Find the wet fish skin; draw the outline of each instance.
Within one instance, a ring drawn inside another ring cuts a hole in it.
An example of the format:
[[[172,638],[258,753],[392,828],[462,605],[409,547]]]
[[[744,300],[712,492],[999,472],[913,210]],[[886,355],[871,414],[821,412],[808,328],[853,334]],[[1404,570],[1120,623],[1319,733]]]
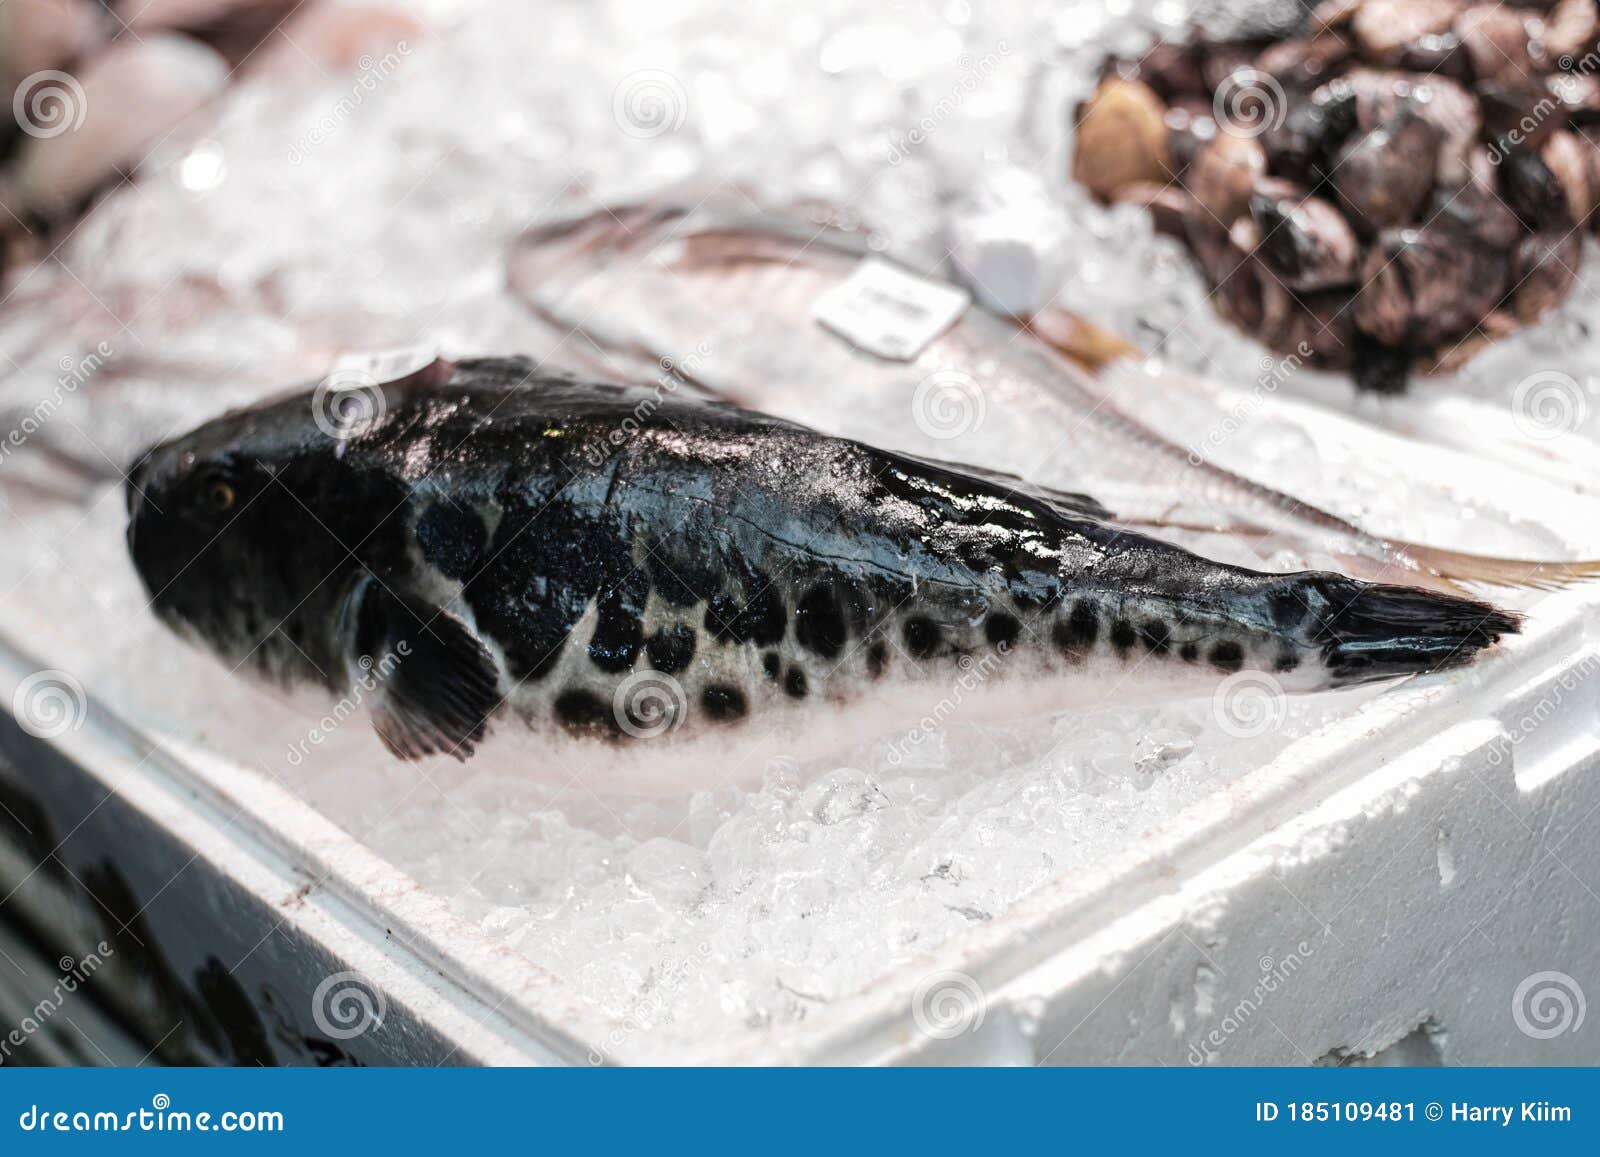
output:
[[[1513,617],[1477,601],[1315,572],[1277,576],[1219,564],[1108,522],[1093,498],[1032,487],[1015,478],[902,456],[748,411],[659,391],[538,375],[526,359],[475,359],[447,368],[440,383],[385,386],[381,414],[340,441],[317,425],[310,393],[229,414],[145,454],[129,477],[129,549],[160,617],[237,665],[284,684],[313,683],[335,694],[376,666],[386,676],[374,696],[374,726],[397,755],[468,754],[501,719],[596,739],[623,739],[652,729],[621,696],[629,680],[652,672],[679,687],[682,731],[699,733],[806,704],[846,704],[876,685],[943,679],[992,655],[995,671],[1029,681],[1205,687],[1240,669],[1268,670],[1290,691],[1339,686],[1461,664],[1517,625]]]

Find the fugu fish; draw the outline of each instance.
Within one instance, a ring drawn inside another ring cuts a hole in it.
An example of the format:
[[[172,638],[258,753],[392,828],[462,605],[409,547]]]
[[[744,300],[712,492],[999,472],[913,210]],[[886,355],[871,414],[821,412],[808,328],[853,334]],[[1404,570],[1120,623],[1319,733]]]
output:
[[[145,453],[128,477],[128,546],[158,617],[243,671],[337,695],[364,678],[376,734],[397,757],[469,756],[493,734],[517,730],[614,752],[643,739],[736,736],[792,723],[828,738],[906,727],[965,673],[996,689],[1013,714],[1203,693],[1238,671],[1264,672],[1288,691],[1314,691],[1463,666],[1519,625],[1516,616],[1474,599],[1320,572],[1269,574],[1221,564],[1111,522],[1094,497],[1038,487],[1013,477],[899,454],[681,392],[540,375],[526,358],[441,361],[408,379],[374,388],[356,419],[331,419],[320,389],[230,413]]]

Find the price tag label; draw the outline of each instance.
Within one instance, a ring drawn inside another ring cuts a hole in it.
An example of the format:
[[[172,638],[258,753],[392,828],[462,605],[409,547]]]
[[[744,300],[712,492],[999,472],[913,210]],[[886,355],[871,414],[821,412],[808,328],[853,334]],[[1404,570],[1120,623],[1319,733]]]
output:
[[[872,257],[863,261],[845,282],[821,295],[813,306],[813,320],[860,349],[891,360],[908,361],[917,357],[924,348],[957,320],[970,303],[970,294],[958,287],[917,277],[881,260]]]

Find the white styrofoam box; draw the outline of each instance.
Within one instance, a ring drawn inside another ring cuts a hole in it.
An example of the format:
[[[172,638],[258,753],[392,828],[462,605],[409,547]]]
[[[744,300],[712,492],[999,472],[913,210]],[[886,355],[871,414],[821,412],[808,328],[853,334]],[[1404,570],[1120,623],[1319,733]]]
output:
[[[929,968],[919,982],[940,976],[952,1001],[950,1035],[915,1031],[909,976],[884,985],[872,1006],[807,1055],[847,1061],[1013,1061],[1023,1063],[1341,1063],[1420,1039],[1423,1059],[1460,1064],[1567,1064],[1600,1062],[1600,1033],[1582,1023],[1587,995],[1600,990],[1600,847],[1587,837],[1600,814],[1600,650],[1592,593],[1575,592],[1517,650],[1517,661],[1484,678],[1370,705],[1333,732],[1305,741],[1107,866],[1092,896],[1062,905],[1047,889],[1029,897]]]
[[[1575,590],[1545,601],[1535,627],[1501,661],[1449,679],[1415,680],[1177,815],[1084,879],[1059,880],[853,997],[821,1008],[798,1030],[660,1056],[634,1026],[601,1018],[558,981],[492,940],[279,786],[224,761],[163,751],[97,707],[74,729],[47,741],[5,726],[7,811],[30,808],[60,834],[62,873],[35,869],[28,849],[0,839],[0,877],[32,873],[15,897],[53,951],[125,922],[116,901],[94,893],[118,875],[138,905],[138,928],[183,1007],[209,1007],[216,1041],[162,1046],[171,1058],[239,1060],[240,1043],[227,1037],[245,1005],[252,1032],[269,1036],[274,1059],[326,1063],[651,1061],[757,1063],[1301,1063],[1354,1060],[1400,1044],[1403,1056],[1453,1063],[1600,1062],[1600,1032],[1579,1019],[1586,993],[1600,992],[1600,846],[1587,837],[1600,813],[1600,639],[1594,590]],[[346,1039],[317,1018],[330,976],[362,976],[383,1011],[382,1024]],[[8,646],[0,663],[0,703],[40,664]],[[172,992],[157,992],[139,1025],[150,1034],[175,1013]],[[244,956],[224,991],[205,983],[207,961]]]
[[[803,1019],[670,1048],[535,966],[256,765],[276,734],[229,730],[252,705],[191,667],[194,727],[180,747],[151,713],[126,709],[112,684],[172,677],[141,601],[116,590],[120,496],[96,496],[110,511],[63,511],[99,548],[67,557],[18,519],[8,490],[0,653],[0,709],[28,675],[53,665],[84,674],[91,705],[79,727],[45,739],[0,720],[0,881],[0,917],[18,923],[46,961],[108,940],[122,1019],[159,1058],[255,1062],[841,1060],[1189,1061],[1198,1046],[1222,1062],[1343,1058],[1377,1049],[1447,1060],[1600,1058],[1595,1026],[1577,1023],[1578,993],[1600,991],[1593,973],[1597,880],[1585,826],[1600,795],[1594,764],[1594,590],[1543,601],[1531,633],[1478,670],[1407,684],[1354,706],[1347,720],[1219,783],[1106,856],[1042,887],[846,996],[809,1005]],[[1185,4],[989,5],[956,19],[911,7],[861,26],[854,5],[819,5],[804,36],[758,9],[711,2],[668,24],[508,5],[425,46],[341,130],[339,144],[284,165],[307,125],[347,92],[340,77],[284,106],[253,102],[217,124],[211,155],[227,157],[227,180],[208,190],[187,187],[183,165],[148,165],[139,185],[107,200],[28,284],[43,309],[8,308],[6,346],[24,413],[102,335],[164,363],[130,398],[83,389],[51,429],[99,465],[250,393],[320,371],[338,347],[393,344],[424,330],[471,350],[515,351],[531,340],[527,312],[505,292],[502,262],[512,235],[565,197],[578,142],[587,192],[607,197],[689,171],[747,173],[785,194],[832,196],[862,184],[872,195],[850,210],[889,223],[907,246],[939,235],[930,186],[966,187],[999,151],[1066,173],[1063,110],[1087,91],[1107,47],[1138,51],[1153,27],[1182,23]],[[1298,437],[1229,438],[1222,451],[1290,490],[1333,480],[1339,507],[1380,530],[1511,550],[1527,537],[1574,547],[1596,520],[1575,495],[1592,441],[1528,444],[1496,408],[1448,383],[1385,402],[1383,419],[1466,451],[1447,456],[1315,411]],[[1104,213],[1061,189],[1074,258],[1061,301],[1130,333],[1166,332],[1174,309],[1188,325],[1163,344],[1224,380],[1258,384],[1260,348],[1216,321],[1198,277],[1129,209]],[[647,156],[614,118],[626,70],[679,56],[702,76],[686,131],[665,133]],[[949,103],[952,63],[983,61],[1004,46],[1004,68],[907,163],[883,171],[878,129]],[[1026,229],[977,236],[978,256],[1003,256],[1024,299],[1061,277],[1054,245],[1022,262]],[[506,21],[541,28],[555,18],[574,51],[533,70]],[[1534,332],[1489,354],[1482,397],[1500,399],[1516,376],[1493,366],[1545,358]],[[1141,415],[1185,423],[1193,412],[1162,378]],[[341,992],[383,1011],[377,1028],[350,1033]],[[1293,409],[1273,380],[1247,397],[1250,412]],[[911,86],[883,88],[872,58],[892,54]],[[1573,1012],[1564,1032],[1533,1018],[1565,993]],[[1236,413],[1236,397],[1213,402],[1204,427]],[[1544,490],[1516,486],[1515,471],[1539,473]],[[1510,470],[1485,468],[1484,453],[1510,455]],[[1581,342],[1557,362],[1580,374]],[[75,301],[91,322],[63,329]],[[993,453],[1014,450],[989,422]]]

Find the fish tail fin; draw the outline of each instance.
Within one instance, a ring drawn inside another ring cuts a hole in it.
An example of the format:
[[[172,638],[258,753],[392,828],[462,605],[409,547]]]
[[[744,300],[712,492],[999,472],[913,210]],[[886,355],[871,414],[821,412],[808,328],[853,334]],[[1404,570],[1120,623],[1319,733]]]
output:
[[[1340,576],[1318,576],[1319,597],[1314,604],[1310,643],[1319,649],[1333,686],[1344,686],[1462,666],[1472,661],[1481,651],[1520,629],[1521,616],[1479,600],[1407,586],[1365,583]]]
[[[1469,553],[1399,541],[1386,542],[1396,555],[1418,569],[1453,586],[1474,585],[1549,591],[1600,578],[1600,560],[1559,561],[1514,559]]]

